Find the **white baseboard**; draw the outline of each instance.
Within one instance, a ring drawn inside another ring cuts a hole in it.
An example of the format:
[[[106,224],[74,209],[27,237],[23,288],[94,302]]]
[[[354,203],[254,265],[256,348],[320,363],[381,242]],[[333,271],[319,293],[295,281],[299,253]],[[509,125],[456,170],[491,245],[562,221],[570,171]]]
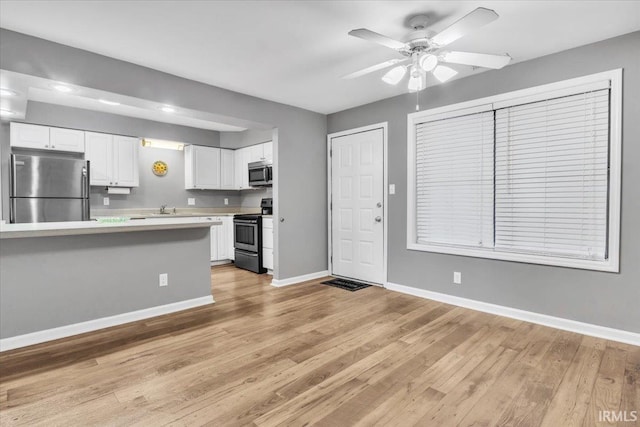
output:
[[[388,282],[385,287],[390,290],[471,309],[506,317],[538,324],[554,328],[633,345],[640,346],[640,334],[636,333],[557,317],[493,304],[435,292],[406,286]]]
[[[214,301],[212,295],[198,298],[182,301],[121,314],[54,328],[12,337],[0,339],[0,352],[41,343],[118,325],[193,308],[213,303]]]
[[[272,279],[271,285],[275,287],[283,287],[315,279],[325,277],[330,275],[328,269],[323,271],[317,272],[299,276],[289,278],[285,279]]]

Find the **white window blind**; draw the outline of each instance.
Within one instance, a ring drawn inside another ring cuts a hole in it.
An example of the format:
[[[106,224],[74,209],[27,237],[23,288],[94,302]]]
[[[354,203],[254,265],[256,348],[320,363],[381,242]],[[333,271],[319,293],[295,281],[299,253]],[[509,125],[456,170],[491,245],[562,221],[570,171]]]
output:
[[[493,247],[493,200],[494,111],[477,113],[425,122],[416,124],[416,238],[418,244],[433,244],[458,245],[476,247]]]
[[[609,89],[595,91],[505,108],[496,111],[495,172],[495,250],[601,260],[607,258],[608,164],[609,137]]]

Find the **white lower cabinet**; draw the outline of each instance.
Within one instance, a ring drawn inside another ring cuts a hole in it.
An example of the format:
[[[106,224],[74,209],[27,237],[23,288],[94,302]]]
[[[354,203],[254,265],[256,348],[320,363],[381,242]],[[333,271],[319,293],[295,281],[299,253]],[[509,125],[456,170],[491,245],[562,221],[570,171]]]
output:
[[[263,240],[262,245],[263,263],[263,267],[267,269],[272,271],[274,267],[274,262],[273,249],[274,245],[273,222],[273,218],[267,218],[263,217],[262,226],[262,234]]]
[[[232,260],[234,259],[233,236],[233,217],[229,216],[223,216],[221,217],[214,217],[214,221],[219,221],[223,224],[211,226],[211,239],[210,241],[211,261],[219,261]]]

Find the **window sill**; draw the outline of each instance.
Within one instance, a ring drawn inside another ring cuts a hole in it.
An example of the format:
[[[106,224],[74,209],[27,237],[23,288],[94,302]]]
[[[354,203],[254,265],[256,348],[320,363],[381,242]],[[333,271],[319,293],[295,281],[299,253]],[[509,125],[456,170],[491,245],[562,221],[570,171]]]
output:
[[[610,258],[604,261],[597,261],[582,259],[551,257],[539,255],[496,251],[491,249],[482,249],[459,247],[432,245],[427,245],[408,242],[406,248],[410,250],[473,257],[509,261],[552,266],[556,266],[598,271],[619,273],[619,263],[617,259]]]

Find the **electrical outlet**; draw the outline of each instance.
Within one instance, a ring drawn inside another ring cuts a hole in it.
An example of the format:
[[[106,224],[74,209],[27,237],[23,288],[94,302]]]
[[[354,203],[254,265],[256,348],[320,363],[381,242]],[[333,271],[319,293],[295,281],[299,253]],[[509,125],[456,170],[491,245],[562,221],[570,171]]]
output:
[[[389,184],[389,194],[391,195],[395,194],[395,184]]]
[[[109,206],[110,202],[110,201],[109,197],[104,197],[103,200],[103,205],[105,206]]]
[[[453,283],[456,284],[461,284],[461,272],[454,272],[453,279]]]
[[[196,204],[196,202],[195,198],[188,198],[188,205],[192,206]]]
[[[224,198],[224,204],[227,205],[228,205],[228,198]]]
[[[159,286],[162,287],[168,286],[168,273],[163,273],[159,275]]]

